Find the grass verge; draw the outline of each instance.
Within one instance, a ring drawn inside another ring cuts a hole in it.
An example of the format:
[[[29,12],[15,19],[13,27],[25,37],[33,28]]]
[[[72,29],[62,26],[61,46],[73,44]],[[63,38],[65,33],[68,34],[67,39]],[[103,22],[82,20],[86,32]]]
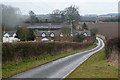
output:
[[[68,76],[66,77],[69,78],[118,78],[118,67],[116,66],[109,65],[109,64],[106,58],[105,57],[105,49],[102,49],[102,50],[93,55],[81,65],[76,69]]]
[[[2,73],[2,77],[5,78],[9,77],[16,74],[23,72],[30,69],[34,68],[43,64],[45,64],[49,62],[53,61],[66,56],[71,55],[76,53],[81,52],[92,49],[93,48],[97,46],[93,45],[89,46],[88,48],[80,50],[72,51],[73,52],[68,52],[57,54],[53,54],[49,55],[51,54],[45,55],[36,59],[27,60],[19,63],[9,64],[3,65]]]

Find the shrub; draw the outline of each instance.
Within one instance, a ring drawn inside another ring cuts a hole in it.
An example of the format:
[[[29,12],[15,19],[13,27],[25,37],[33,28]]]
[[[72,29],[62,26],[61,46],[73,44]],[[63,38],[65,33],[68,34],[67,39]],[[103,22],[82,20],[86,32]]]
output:
[[[111,39],[107,41],[105,49],[106,49],[106,56],[108,60],[110,63],[111,64],[116,65],[120,64],[118,60],[119,60],[120,48],[120,38],[113,38],[115,39]]]
[[[34,32],[30,29],[23,27],[19,27],[21,28],[18,28],[16,33],[18,38],[22,41],[33,41],[35,38]]]
[[[91,29],[90,28],[91,34],[91,36],[96,37],[96,35],[98,32],[99,31],[95,28]]]
[[[82,42],[85,38],[85,36],[83,35],[75,35],[73,39],[74,42]]]
[[[120,49],[119,44],[120,46],[120,38],[113,38],[115,39],[111,39],[106,42],[106,48],[105,46],[106,50],[106,57],[109,58],[110,56],[111,53],[112,55],[112,51],[115,50],[119,51]]]

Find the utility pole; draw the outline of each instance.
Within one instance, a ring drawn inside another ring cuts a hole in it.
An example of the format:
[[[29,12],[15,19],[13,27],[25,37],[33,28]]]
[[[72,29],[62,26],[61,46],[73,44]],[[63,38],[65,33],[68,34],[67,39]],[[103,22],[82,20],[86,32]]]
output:
[[[73,22],[76,20],[71,20],[70,24],[71,22],[71,42],[73,42],[73,36],[74,38],[73,31]]]
[[[70,23],[71,28],[70,39],[72,43],[73,41],[73,35],[74,37],[73,32],[73,22],[76,20],[72,20],[68,19],[69,24]]]
[[[71,42],[73,42],[73,21],[69,22],[71,23],[71,32],[70,36],[71,38]]]

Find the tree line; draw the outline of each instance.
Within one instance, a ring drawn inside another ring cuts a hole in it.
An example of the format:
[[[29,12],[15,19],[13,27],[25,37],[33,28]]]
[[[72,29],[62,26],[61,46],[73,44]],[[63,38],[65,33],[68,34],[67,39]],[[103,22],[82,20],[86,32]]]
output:
[[[57,9],[53,10],[51,14],[50,13],[50,17],[51,21],[50,21],[46,19],[43,21],[38,19],[38,17],[36,17],[35,13],[32,11],[29,12],[30,20],[31,21],[26,21],[26,23],[31,23],[32,26],[34,23],[60,23],[71,24],[72,22],[73,26],[74,26],[79,23],[80,19],[80,16],[78,8],[79,10],[79,8],[75,6],[71,6],[66,8],[65,9],[60,11],[61,10]]]

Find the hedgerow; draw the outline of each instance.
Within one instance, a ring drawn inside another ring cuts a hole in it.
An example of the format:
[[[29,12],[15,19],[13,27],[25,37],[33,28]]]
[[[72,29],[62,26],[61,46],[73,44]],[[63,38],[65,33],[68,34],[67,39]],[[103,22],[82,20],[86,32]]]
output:
[[[106,43],[106,48],[105,46],[106,52],[106,57],[109,58],[112,53],[113,55],[113,51],[117,51],[118,53],[115,54],[119,54],[120,50],[120,38],[115,38],[108,40]]]
[[[42,56],[46,54],[59,54],[65,52],[69,50],[69,51],[81,49],[85,48],[94,43],[92,42],[95,40],[91,40],[91,41],[85,43],[67,42],[25,42],[9,43],[3,43],[2,48],[3,52],[2,50],[2,60],[3,64],[5,64],[13,62],[18,62],[26,60],[33,58],[36,58]]]

